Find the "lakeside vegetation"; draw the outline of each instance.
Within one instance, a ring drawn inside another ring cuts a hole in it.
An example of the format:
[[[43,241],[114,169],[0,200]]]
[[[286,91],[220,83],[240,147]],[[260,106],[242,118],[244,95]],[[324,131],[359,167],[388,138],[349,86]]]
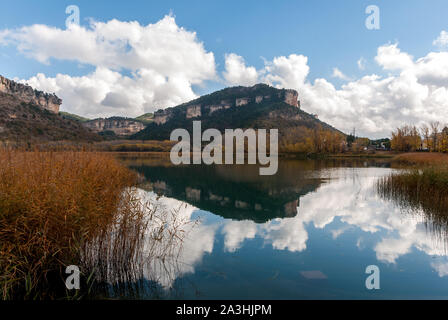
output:
[[[407,169],[399,173],[394,173],[388,176],[379,179],[377,186],[381,196],[387,199],[392,200],[404,207],[410,207],[417,210],[422,210],[426,215],[430,216],[432,221],[442,220],[448,220],[448,166],[426,166],[422,168],[417,168]]]
[[[415,126],[405,125],[392,132],[391,147],[394,151],[405,152],[391,159],[393,165],[403,169],[380,179],[377,184],[377,188],[381,196],[394,201],[402,206],[422,210],[433,221],[440,225],[441,220],[448,221],[448,128],[435,121],[428,125],[424,124],[419,129]]]
[[[152,207],[140,197],[137,189],[138,175],[124,166],[111,155],[102,153],[69,151],[62,152],[20,151],[3,149],[0,153],[0,298],[5,299],[75,299],[94,296],[109,297],[112,288],[129,290],[129,284],[136,284],[142,279],[144,262],[164,261],[167,256],[180,249],[182,221],[173,221],[170,214]],[[78,265],[82,271],[81,290],[67,291],[65,287],[65,268],[70,265]],[[143,247],[150,248],[142,258]]]
[[[380,195],[384,198],[393,201],[404,208],[411,208],[415,210],[422,210],[430,219],[436,225],[448,224],[448,154],[424,152],[426,153],[406,153],[398,155],[392,159],[392,165],[398,166],[401,170],[381,178],[377,182],[377,189]]]
[[[441,166],[448,165],[448,154],[442,153],[418,152],[410,153],[402,153],[395,156],[392,160],[392,164],[411,166]]]

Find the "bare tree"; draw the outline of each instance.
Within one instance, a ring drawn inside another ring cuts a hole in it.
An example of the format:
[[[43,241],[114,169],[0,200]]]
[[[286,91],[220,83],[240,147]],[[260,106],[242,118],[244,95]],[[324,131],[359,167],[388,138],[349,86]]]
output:
[[[438,144],[438,139],[440,123],[439,121],[432,121],[430,124],[431,130],[431,134],[433,141],[433,151],[435,151],[435,153],[438,149],[437,142]]]
[[[430,143],[430,129],[428,125],[427,124],[423,124],[420,129],[420,133],[423,138],[424,143],[426,144],[426,148],[429,149]],[[422,148],[423,150],[423,145]]]

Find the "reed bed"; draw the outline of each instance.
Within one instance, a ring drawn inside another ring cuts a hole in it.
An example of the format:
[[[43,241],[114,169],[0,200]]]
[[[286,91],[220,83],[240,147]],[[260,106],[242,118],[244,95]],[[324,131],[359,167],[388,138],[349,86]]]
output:
[[[434,228],[448,228],[448,165],[443,164],[441,165],[424,166],[405,169],[381,178],[377,182],[377,189],[380,195],[395,202],[404,208],[408,208],[414,210],[423,211],[428,221]]]
[[[95,152],[68,151],[64,152],[20,151],[2,149],[0,153],[0,291],[1,299],[45,299],[78,298],[97,296],[107,297],[111,295],[110,288],[136,283],[143,273],[144,261],[154,258],[165,260],[166,255],[171,255],[181,247],[183,221],[167,221],[174,216],[158,211],[140,198],[136,186],[138,176],[109,155]],[[82,273],[81,290],[69,291],[65,288],[65,268],[69,265],[79,265]],[[159,249],[141,250],[152,246]]]
[[[393,164],[394,163],[405,165],[416,165],[421,166],[434,165],[441,166],[448,165],[448,154],[441,153],[425,152],[415,152],[413,153],[405,153],[395,156],[392,160]]]

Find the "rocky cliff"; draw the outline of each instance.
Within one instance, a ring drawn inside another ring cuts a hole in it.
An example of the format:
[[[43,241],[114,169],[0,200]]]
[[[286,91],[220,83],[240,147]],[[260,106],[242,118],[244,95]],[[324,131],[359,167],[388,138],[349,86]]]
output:
[[[154,115],[154,122],[157,124],[164,124],[172,118],[177,112],[180,107],[185,109],[185,119],[199,118],[205,115],[210,115],[215,112],[222,109],[228,109],[232,107],[243,107],[253,103],[257,104],[268,103],[283,102],[291,106],[299,108],[300,104],[298,100],[298,91],[290,89],[277,89],[264,84],[258,84],[251,87],[235,87],[225,89],[213,94],[205,96],[182,105],[178,107],[165,109],[156,111]],[[232,99],[219,100],[220,94],[225,94],[226,98],[230,95]]]
[[[279,129],[280,138],[285,137],[290,132],[295,131],[306,132],[306,130],[321,127],[335,132],[334,128],[301,109],[297,91],[289,89],[278,89],[265,84],[258,84],[251,87],[245,87],[241,86],[226,88],[177,106],[157,111],[154,115],[154,121],[143,130],[135,134],[130,138],[142,140],[168,140],[173,129],[183,128],[191,131],[192,121],[200,120],[202,124],[202,129],[214,128],[222,132],[226,129],[237,128],[260,128],[264,129],[275,128]],[[294,142],[303,141],[306,137],[300,132]]]
[[[55,95],[36,90],[29,86],[7,79],[0,75],[0,92],[13,95],[20,100],[26,103],[32,103],[42,108],[50,111],[57,114],[59,112],[59,108],[63,101]]]
[[[26,102],[21,99],[19,99],[17,95],[0,92],[0,144],[4,142],[16,144],[23,144],[37,142],[59,141],[64,140],[79,142],[101,141],[101,137],[95,133],[82,126],[80,122],[60,116],[56,113],[50,112],[32,102]]]
[[[142,122],[132,119],[117,117],[113,117],[104,119],[103,118],[87,121],[83,123],[84,126],[97,133],[109,131],[113,131],[115,135],[120,136],[128,136],[136,133],[144,129],[146,127]]]

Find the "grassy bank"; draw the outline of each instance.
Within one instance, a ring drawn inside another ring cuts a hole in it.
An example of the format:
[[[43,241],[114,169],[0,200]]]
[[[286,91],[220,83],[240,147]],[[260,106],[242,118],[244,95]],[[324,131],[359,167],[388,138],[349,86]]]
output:
[[[421,166],[441,166],[448,165],[448,154],[440,153],[418,152],[420,153],[403,153],[396,156],[392,159],[393,163],[402,165]]]
[[[107,295],[108,289],[101,291],[101,284],[115,284],[119,286],[129,282],[133,283],[141,277],[142,271],[140,262],[150,258],[151,253],[147,250],[145,259],[141,257],[143,245],[152,240],[151,248],[157,248],[157,256],[163,259],[176,243],[173,239],[179,236],[176,232],[181,226],[177,224],[168,225],[168,216],[163,213],[157,213],[138,197],[138,191],[134,188],[138,176],[118,162],[112,155],[93,152],[31,152],[0,150],[0,298],[5,299],[44,299],[77,298],[94,295]],[[65,268],[69,265],[78,265],[82,273],[81,291],[67,291],[65,287]]]

